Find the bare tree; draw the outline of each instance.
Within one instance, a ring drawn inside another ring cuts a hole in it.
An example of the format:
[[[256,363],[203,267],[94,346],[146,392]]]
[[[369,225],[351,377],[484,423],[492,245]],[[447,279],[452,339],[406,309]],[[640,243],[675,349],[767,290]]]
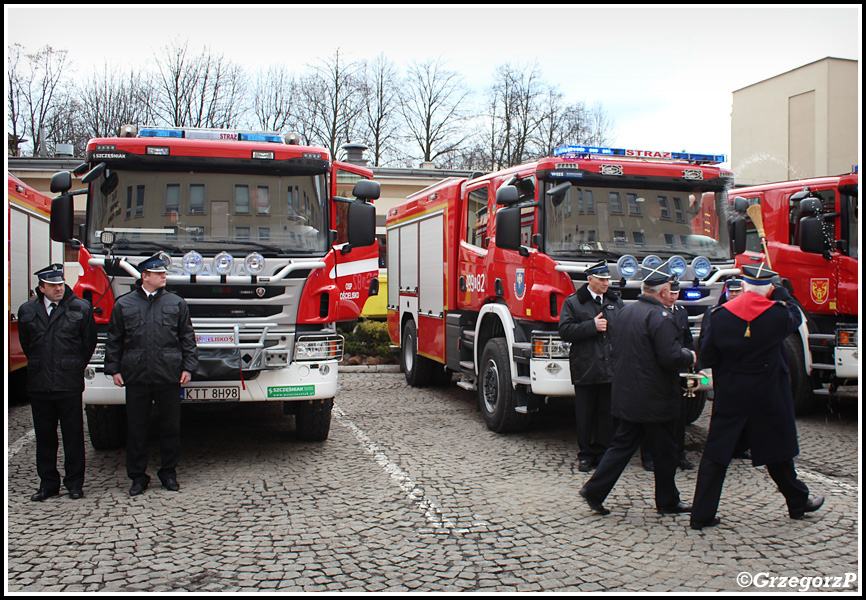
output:
[[[364,113],[365,139],[370,145],[373,166],[381,166],[387,156],[395,158],[395,143],[397,139],[400,125],[398,121],[399,97],[399,81],[396,66],[381,53],[375,60],[367,64],[364,71]]]
[[[71,65],[65,50],[56,50],[47,45],[34,53],[26,53],[22,45],[14,44],[9,50],[7,61],[9,87],[7,120],[17,148],[25,135],[29,135],[32,142],[32,154],[36,156],[43,141],[42,134],[44,128],[46,139],[54,139],[54,126],[56,122],[53,114],[57,107],[67,101],[70,86],[67,82]]]
[[[253,91],[253,104],[252,108],[254,126],[263,130],[282,132],[291,127],[292,117],[295,106],[295,99],[298,93],[298,85],[293,76],[283,65],[269,67],[267,71],[259,73]]]
[[[491,91],[491,168],[496,169],[510,167],[526,161],[533,153],[531,141],[542,120],[541,103],[545,85],[541,78],[541,73],[537,63],[530,67],[522,68],[506,64],[497,68],[496,82]]]
[[[187,42],[182,45],[175,43],[163,49],[162,54],[156,57],[158,71],[156,81],[158,92],[157,108],[159,117],[168,124],[174,126],[225,128],[237,126],[246,109],[245,102],[246,77],[241,67],[232,63],[221,55],[216,55],[206,48],[198,55],[189,50]]]
[[[80,118],[87,135],[91,137],[103,137],[116,135],[122,125],[131,124],[141,127],[152,123],[153,117],[151,99],[154,94],[149,74],[131,69],[123,75],[115,68],[111,68],[105,64],[102,73],[95,73],[83,84],[79,95],[80,105]]]
[[[426,162],[456,151],[469,136],[463,128],[464,117],[461,109],[470,92],[466,89],[458,73],[445,69],[440,60],[431,60],[421,63],[415,63],[410,67],[404,93],[401,99],[401,111],[405,119],[408,138],[420,153],[415,157]]]
[[[363,97],[360,76],[361,65],[356,62],[347,62],[341,58],[339,48],[333,56],[312,67],[313,71],[301,80],[300,90],[304,101],[298,110],[296,125],[308,142],[321,144],[330,151],[332,157],[336,157],[337,150],[345,143],[353,141],[360,128],[359,118],[363,109]]]

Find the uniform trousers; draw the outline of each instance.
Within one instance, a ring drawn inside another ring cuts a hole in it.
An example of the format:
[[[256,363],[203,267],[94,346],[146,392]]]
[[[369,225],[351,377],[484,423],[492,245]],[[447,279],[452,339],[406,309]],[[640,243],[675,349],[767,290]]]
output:
[[[82,405],[82,393],[68,395],[54,395],[30,394],[30,400],[36,438],[36,448],[37,470],[41,482],[40,487],[50,492],[59,491],[61,481],[57,466],[58,439],[57,430],[59,421],[63,441],[65,474],[63,484],[69,490],[82,488],[84,483],[85,463],[84,435]]]
[[[181,389],[180,384],[159,385],[155,384],[126,385],[127,437],[127,473],[131,480],[146,485],[149,480],[147,474],[148,452],[148,432],[152,405],[156,405],[157,421],[159,431],[161,466],[157,474],[162,481],[169,477],[175,478],[180,451],[180,399]]]
[[[613,434],[613,419],[611,415],[611,383],[587,385],[575,385],[575,406],[577,441],[579,449],[578,456],[579,460],[591,460],[595,465],[599,463],[602,456],[610,444]]]
[[[720,500],[723,485],[729,463],[717,463],[704,456],[701,461],[698,474],[691,518],[693,522],[709,523],[716,515]],[[802,508],[806,503],[809,497],[809,491],[806,485],[797,478],[793,458],[789,460],[766,465],[771,477],[786,500],[789,510]]]
[[[666,509],[676,506],[681,499],[674,480],[677,466],[676,459],[675,420],[655,423],[642,423],[620,420],[618,428],[596,471],[583,488],[587,496],[602,503],[614,486],[642,442],[647,445],[655,463],[654,475],[655,481],[655,500],[657,509]]]

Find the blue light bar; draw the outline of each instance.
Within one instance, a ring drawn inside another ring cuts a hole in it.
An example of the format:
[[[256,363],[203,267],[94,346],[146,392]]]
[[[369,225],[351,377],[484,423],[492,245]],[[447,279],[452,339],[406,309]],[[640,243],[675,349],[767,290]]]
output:
[[[684,300],[700,300],[702,296],[701,290],[694,288],[689,288],[682,290],[683,292],[681,295]]]
[[[239,133],[239,140],[242,141],[268,142],[269,143],[282,143],[282,137],[278,134],[254,133]]]
[[[183,130],[177,129],[168,129],[146,128],[139,131],[139,137],[153,137],[176,138],[184,138]]]
[[[562,145],[554,149],[553,156],[565,158],[583,158],[597,156],[655,159],[660,160],[675,160],[692,162],[718,164],[726,161],[726,155],[703,154],[680,152],[670,152],[612,148],[575,145]]]

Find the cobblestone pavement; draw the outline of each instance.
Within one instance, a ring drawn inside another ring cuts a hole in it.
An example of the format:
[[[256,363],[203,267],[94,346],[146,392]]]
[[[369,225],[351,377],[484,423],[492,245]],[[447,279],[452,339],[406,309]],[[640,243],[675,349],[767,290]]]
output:
[[[737,459],[729,470],[720,508],[721,526],[701,531],[688,529],[688,516],[661,516],[654,509],[652,476],[634,459],[605,503],[613,512],[604,518],[589,511],[577,493],[588,475],[578,472],[572,413],[567,405],[548,407],[529,432],[500,436],[485,429],[472,394],[454,386],[416,390],[397,373],[343,374],[328,442],[302,443],[294,436],[293,421],[277,404],[258,404],[205,412],[185,410],[178,494],[153,485],[141,496],[129,498],[123,451],[96,451],[88,446],[85,498],[73,502],[64,493],[39,504],[28,501],[37,486],[29,405],[14,404],[8,408],[7,553],[7,592],[100,592],[249,591],[314,592],[728,591],[859,590],[860,542],[857,408],[801,419],[799,473],[814,494],[828,497],[824,508],[800,521],[789,520],[783,499],[764,470]],[[710,407],[688,431],[687,447],[692,462],[699,462]],[[691,500],[697,471],[686,471],[676,477],[684,500]],[[150,470],[154,476],[159,452],[153,441]]]

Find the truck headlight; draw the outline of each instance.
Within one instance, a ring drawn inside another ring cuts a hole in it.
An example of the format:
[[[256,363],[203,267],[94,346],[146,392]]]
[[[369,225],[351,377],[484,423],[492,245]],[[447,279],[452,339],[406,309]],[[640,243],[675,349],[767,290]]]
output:
[[[216,255],[213,260],[214,269],[221,275],[228,275],[232,269],[234,260],[232,255],[224,251]]]
[[[245,259],[244,263],[246,270],[249,275],[257,275],[262,272],[265,266],[265,258],[259,253],[251,253]]]
[[[342,359],[344,338],[341,336],[329,337],[303,337],[299,339],[295,346],[294,359],[298,361],[329,360],[338,360]]]
[[[568,358],[571,344],[562,340],[557,337],[532,337],[533,358],[541,359],[564,358]]]
[[[858,331],[855,329],[838,329],[836,332],[836,347],[856,347],[858,344]]]

